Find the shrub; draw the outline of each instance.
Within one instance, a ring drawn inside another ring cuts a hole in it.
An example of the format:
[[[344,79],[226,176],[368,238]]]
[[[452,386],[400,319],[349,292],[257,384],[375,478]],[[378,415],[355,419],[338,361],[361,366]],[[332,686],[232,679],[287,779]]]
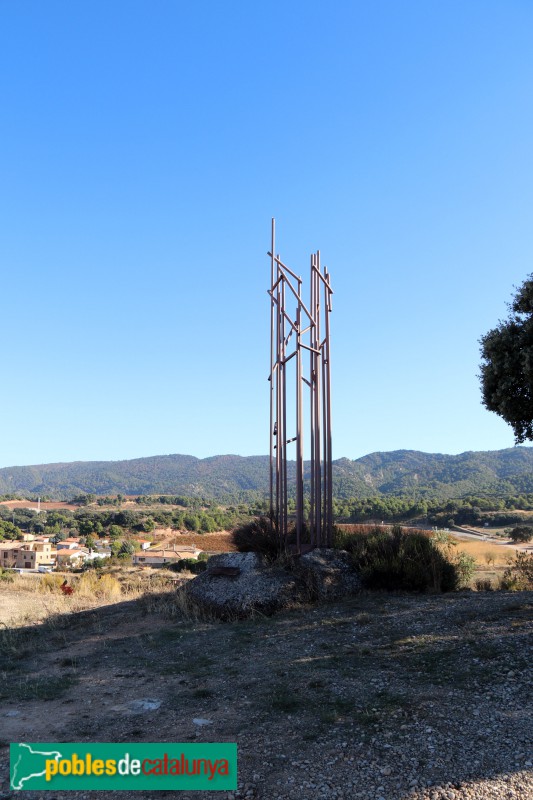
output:
[[[253,520],[240,526],[234,530],[232,536],[233,542],[240,552],[255,552],[263,555],[268,560],[272,561],[278,558],[284,550],[284,545],[281,541],[276,529],[274,525],[269,518],[264,516]]]
[[[475,571],[476,563],[475,557],[463,551],[459,551],[451,560],[457,574],[458,586],[468,586],[469,583]]]
[[[207,569],[207,562],[204,560],[189,559],[181,559],[168,566],[172,571],[177,572],[188,571],[194,574],[199,574]]]
[[[456,572],[457,580],[457,588],[468,586],[469,583],[475,571],[476,563],[475,557],[461,550],[458,552],[453,552],[457,546],[457,542],[447,531],[438,531],[433,535],[432,540],[433,544],[438,546],[445,559],[453,565]]]
[[[500,588],[503,590],[518,591],[533,590],[533,554],[528,554],[524,552],[519,552],[504,573],[500,581]]]
[[[364,585],[371,589],[401,590],[422,592],[427,591],[437,592],[454,590],[459,585],[459,577],[457,568],[439,549],[429,537],[420,533],[405,533],[400,526],[395,526],[391,529],[375,528],[368,534],[357,534],[345,535],[341,532],[335,532],[334,543],[351,553],[355,569],[359,572]]]
[[[0,581],[7,582],[13,582],[14,580],[14,575],[12,572],[0,567]]]
[[[85,562],[82,567],[82,571],[93,570],[102,570],[107,564],[108,558],[98,557]]]

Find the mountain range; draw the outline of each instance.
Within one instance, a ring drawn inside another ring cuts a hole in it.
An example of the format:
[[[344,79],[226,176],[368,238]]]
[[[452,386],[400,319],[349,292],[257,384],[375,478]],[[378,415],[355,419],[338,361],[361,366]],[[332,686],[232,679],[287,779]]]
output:
[[[252,456],[222,455],[201,459],[185,455],[165,455],[118,461],[78,462],[0,468],[0,494],[47,495],[54,498],[66,499],[83,492],[101,495],[124,494],[169,494],[195,496],[222,502],[239,502],[266,496],[269,490],[269,456]],[[519,494],[533,491],[533,447],[517,447],[496,451],[467,452],[457,455],[431,454],[408,450],[372,453],[356,460],[342,458],[333,462],[334,495],[339,498],[410,494],[418,496],[456,498],[469,494]],[[289,480],[295,474],[295,465],[293,461],[289,466]],[[306,463],[306,474],[310,466]]]

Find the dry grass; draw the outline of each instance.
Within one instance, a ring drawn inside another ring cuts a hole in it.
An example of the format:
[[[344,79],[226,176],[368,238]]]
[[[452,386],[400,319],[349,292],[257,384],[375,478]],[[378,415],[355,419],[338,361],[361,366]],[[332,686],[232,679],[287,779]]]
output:
[[[457,551],[465,552],[475,558],[478,566],[507,566],[510,560],[514,558],[515,553],[514,549],[505,545],[496,544],[486,541],[465,541],[452,537],[457,543]]]
[[[122,588],[120,582],[113,575],[104,573],[101,576],[94,572],[86,572],[81,576],[76,585],[75,590],[78,596],[94,598],[108,601],[116,599],[122,595]]]
[[[475,559],[476,565],[475,571],[469,583],[470,588],[480,591],[499,588],[505,571],[514,560],[517,552],[514,547],[488,541],[466,541],[451,535],[452,541],[457,545],[452,549],[456,552],[463,552]]]
[[[112,571],[99,574],[95,570],[77,574],[13,575],[13,581],[0,584],[0,625],[17,628],[42,623],[59,614],[67,614],[90,610],[124,601],[148,597],[152,604],[171,605],[169,597],[176,592],[176,575],[165,570],[156,570],[118,567]],[[60,588],[65,578],[73,589],[73,595],[64,595]],[[170,616],[179,616],[179,610],[170,610]]]

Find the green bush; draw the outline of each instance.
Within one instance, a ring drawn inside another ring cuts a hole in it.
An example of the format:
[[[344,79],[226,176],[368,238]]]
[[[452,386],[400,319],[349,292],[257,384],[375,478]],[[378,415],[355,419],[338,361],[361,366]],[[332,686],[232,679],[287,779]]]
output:
[[[500,581],[500,589],[511,591],[522,591],[533,590],[533,554],[528,554],[524,552],[519,552],[509,567],[505,571],[503,576]]]
[[[95,570],[102,570],[107,564],[108,558],[97,557],[97,558],[87,561],[83,564],[82,571]]]
[[[455,590],[459,584],[459,576],[457,568],[439,549],[428,535],[417,533],[405,533],[400,526],[395,526],[391,529],[375,528],[367,534],[353,534],[347,535],[338,530],[334,531],[334,546],[347,550],[352,556],[354,567],[360,575],[364,586],[370,589],[398,590],[420,592],[442,592]]]
[[[177,572],[188,571],[194,574],[199,574],[207,569],[207,562],[204,560],[200,560],[185,558],[187,559],[181,559],[168,566],[172,571]]]
[[[476,561],[475,557],[463,551],[459,551],[450,559],[456,571],[458,582],[458,587],[467,587],[475,571],[476,565]]]

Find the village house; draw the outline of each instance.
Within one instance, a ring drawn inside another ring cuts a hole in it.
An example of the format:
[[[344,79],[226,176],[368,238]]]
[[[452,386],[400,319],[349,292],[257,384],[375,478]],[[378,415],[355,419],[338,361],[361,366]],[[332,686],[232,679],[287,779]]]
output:
[[[58,569],[62,567],[78,567],[91,557],[87,548],[66,548],[60,549],[58,548],[56,560]]]
[[[32,533],[26,532],[22,532],[21,537],[23,542],[38,541],[43,541],[47,542],[51,540],[49,536],[37,535]]]
[[[183,545],[178,548],[171,549],[154,549],[134,554],[132,559],[133,564],[157,567],[176,562],[183,559],[197,559],[202,551],[194,546],[187,546]]]
[[[52,565],[54,554],[52,550],[52,545],[47,541],[40,542],[36,541],[30,542],[9,542],[0,544],[0,566],[4,568],[37,570],[40,565]]]
[[[80,537],[70,537],[58,542],[57,547],[57,551],[61,550],[66,549],[74,550],[79,548]]]
[[[23,545],[19,541],[15,542],[11,541],[9,542],[2,542],[0,545],[0,566],[4,568],[11,568],[15,567],[18,554]]]
[[[99,549],[95,549],[91,550],[87,553],[86,560],[92,560],[100,558],[108,558],[112,556],[112,552],[109,548],[105,549],[101,548]],[[69,552],[68,550],[64,552]]]

